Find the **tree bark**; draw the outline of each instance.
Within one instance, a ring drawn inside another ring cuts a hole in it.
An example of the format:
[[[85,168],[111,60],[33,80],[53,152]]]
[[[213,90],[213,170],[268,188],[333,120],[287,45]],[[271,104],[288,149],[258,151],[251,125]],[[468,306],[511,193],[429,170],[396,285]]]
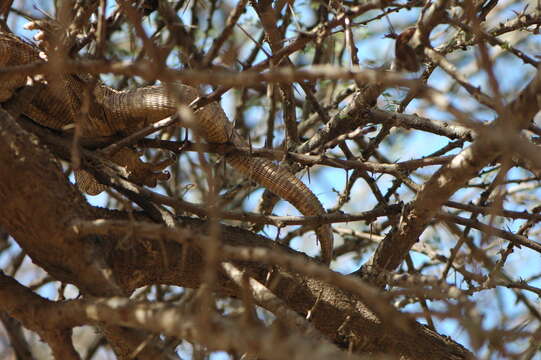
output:
[[[150,221],[143,213],[132,214],[93,207],[89,205],[74,186],[69,183],[51,152],[41,144],[36,136],[27,132],[5,111],[0,110],[0,171],[0,214],[1,224],[36,263],[58,280],[74,284],[86,295],[106,297],[130,294],[136,288],[150,284],[170,284],[192,288],[199,287],[204,266],[197,240],[198,234],[205,234],[209,227],[206,221],[178,217],[176,227],[190,230],[193,235],[191,245],[184,246],[172,241],[158,241],[134,234],[128,240],[123,234],[93,235],[79,235],[72,229],[75,222],[101,219],[110,220],[126,220],[130,219]],[[360,353],[391,353],[407,359],[471,359],[471,354],[457,343],[432,331],[411,319],[408,332],[390,322],[383,322],[355,296],[321,281],[302,276],[282,268],[275,269],[261,264],[243,263],[237,265],[245,269],[255,279],[265,284],[270,271],[273,278],[271,290],[292,309],[304,316],[310,312],[313,325],[331,340],[345,349],[349,348]],[[221,241],[223,245],[269,248],[279,246],[270,240],[245,230],[221,225]],[[219,273],[217,291],[230,296],[240,296],[238,287],[222,273]],[[294,254],[289,248],[284,250]]]

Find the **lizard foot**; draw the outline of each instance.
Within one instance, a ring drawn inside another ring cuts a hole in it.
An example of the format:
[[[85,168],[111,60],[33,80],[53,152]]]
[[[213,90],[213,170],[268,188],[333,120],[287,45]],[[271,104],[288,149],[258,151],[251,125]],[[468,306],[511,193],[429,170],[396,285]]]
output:
[[[175,163],[175,158],[171,157],[155,163],[148,163],[141,160],[137,152],[130,148],[122,148],[109,159],[126,170],[123,176],[132,182],[138,185],[143,186],[155,187],[159,181],[167,181],[170,177],[170,173],[164,169]],[[108,187],[100,183],[89,173],[83,170],[79,170],[75,172],[76,181],[80,190],[90,195],[98,195]]]
[[[64,26],[56,20],[48,18],[43,19],[37,19],[30,22],[25,25],[25,29],[39,31],[33,37],[36,42],[38,47],[44,54],[48,54],[60,52],[70,53],[76,49],[81,36],[71,27]]]

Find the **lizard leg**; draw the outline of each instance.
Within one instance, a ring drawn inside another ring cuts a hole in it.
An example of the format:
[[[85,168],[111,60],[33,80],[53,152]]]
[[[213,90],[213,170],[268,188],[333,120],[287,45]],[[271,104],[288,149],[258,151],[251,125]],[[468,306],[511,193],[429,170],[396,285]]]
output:
[[[121,174],[129,180],[138,185],[143,186],[155,187],[159,181],[164,181],[170,179],[170,174],[165,169],[176,162],[174,159],[170,158],[154,163],[150,162],[148,163],[141,160],[138,153],[134,150],[130,148],[123,148],[109,158],[114,163],[124,168],[125,173]],[[107,187],[99,182],[89,173],[83,170],[79,170],[75,172],[76,181],[80,190],[90,195],[97,195],[104,191]]]

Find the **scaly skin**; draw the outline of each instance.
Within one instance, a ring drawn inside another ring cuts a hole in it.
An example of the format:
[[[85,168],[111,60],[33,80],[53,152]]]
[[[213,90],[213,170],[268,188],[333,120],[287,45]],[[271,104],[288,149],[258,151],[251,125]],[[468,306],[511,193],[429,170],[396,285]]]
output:
[[[82,136],[108,136],[116,134],[129,134],[145,126],[175,113],[179,103],[188,104],[198,97],[197,89],[186,85],[176,84],[168,86],[153,86],[124,91],[117,91],[99,83],[94,87],[94,97],[87,120],[82,126]],[[43,126],[55,129],[62,129],[66,126],[74,123],[82,102],[81,96],[90,79],[85,75],[60,75],[48,80],[48,85],[38,84],[41,88],[28,105],[19,111]],[[303,214],[309,216],[326,214],[317,198],[308,187],[288,171],[267,160],[244,155],[227,155],[227,162],[243,174],[292,204]],[[198,110],[195,115],[198,121],[199,133],[208,143],[231,143],[237,146],[247,146],[245,142],[235,131],[218,103],[211,103]],[[36,47],[12,35],[0,33],[0,67],[28,64],[39,60],[39,51]],[[112,160],[126,167],[132,181],[149,186],[154,186],[156,182],[155,166],[141,162],[135,152],[130,149],[123,149],[112,157]],[[0,81],[0,103],[8,100],[16,89],[26,84],[26,77],[14,74],[3,75]],[[330,225],[324,224],[315,229],[321,244],[323,261],[328,265],[332,259],[333,237]],[[100,184],[88,173],[82,171],[75,174],[78,184],[83,191],[92,194],[96,194],[104,190],[104,186]]]

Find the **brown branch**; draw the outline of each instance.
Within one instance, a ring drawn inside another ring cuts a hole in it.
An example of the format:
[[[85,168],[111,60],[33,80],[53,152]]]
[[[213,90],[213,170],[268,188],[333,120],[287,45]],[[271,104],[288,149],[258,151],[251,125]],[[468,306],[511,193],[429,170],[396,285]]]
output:
[[[27,252],[32,259],[57,279],[74,284],[87,294],[104,295],[128,294],[136,288],[152,283],[173,284],[188,287],[199,287],[204,264],[197,246],[182,247],[172,242],[148,241],[134,233],[127,247],[116,245],[126,240],[125,235],[93,236],[77,236],[68,229],[73,220],[124,219],[134,218],[124,213],[91,208],[67,181],[46,150],[36,146],[36,140],[18,128],[3,112],[0,124],[0,134],[3,140],[0,144],[0,168],[11,176],[0,178],[0,199],[4,205],[0,209],[1,224]],[[312,311],[312,322],[316,328],[333,341],[345,347],[351,342],[354,351],[391,352],[413,359],[464,359],[470,356],[468,352],[456,344],[413,322],[414,331],[408,333],[382,324],[357,300],[333,286],[282,270],[272,272],[276,278],[272,291],[293,310],[301,314]],[[230,245],[259,246],[268,247],[273,245],[268,240],[239,229],[221,226],[222,241]],[[265,284],[270,268],[255,263],[249,265],[250,276]],[[238,288],[222,275],[218,274],[217,289],[220,293],[233,295],[238,293]],[[208,223],[183,218],[177,226],[188,227],[196,234],[208,231]],[[116,334],[125,340],[131,337],[122,336],[122,328],[115,328]],[[51,191],[43,191],[44,183]],[[319,306],[313,308],[319,296]],[[41,176],[34,176],[38,168]],[[37,207],[35,199],[42,199]],[[359,339],[370,339],[368,343]],[[108,339],[116,339],[109,334]],[[132,326],[141,326],[130,322]],[[216,341],[226,339],[219,337]]]
[[[402,261],[413,244],[418,241],[420,236],[439,209],[457,190],[465,185],[471,178],[475,177],[478,171],[498,157],[507,147],[501,145],[507,141],[509,130],[502,129],[503,125],[519,129],[526,126],[538,110],[537,96],[541,91],[541,72],[537,72],[536,76],[514,101],[508,105],[509,113],[515,115],[512,120],[503,116],[496,119],[494,124],[501,126],[487,129],[472,145],[461,152],[448,164],[439,169],[425,184],[414,200],[407,208],[406,214],[395,231],[391,232],[380,244],[371,260],[371,264],[388,270],[395,269]]]

